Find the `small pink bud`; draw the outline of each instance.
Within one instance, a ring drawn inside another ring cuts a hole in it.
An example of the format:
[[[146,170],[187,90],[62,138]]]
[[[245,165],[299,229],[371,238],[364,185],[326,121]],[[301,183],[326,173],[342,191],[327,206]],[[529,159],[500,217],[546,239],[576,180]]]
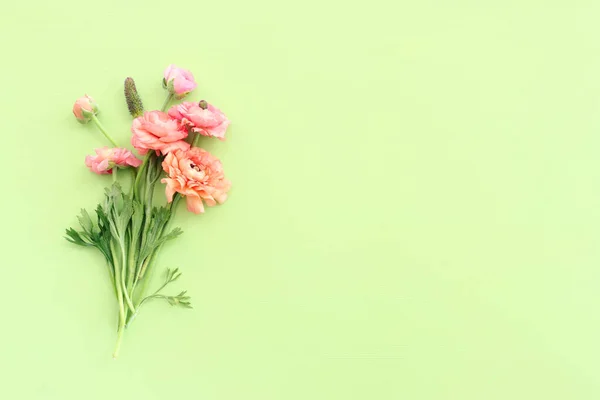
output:
[[[165,69],[164,73],[163,86],[178,99],[182,99],[188,94],[195,89],[197,85],[191,72],[185,69],[178,67],[172,64]]]
[[[92,118],[92,117],[98,113],[98,107],[93,98],[92,98],[86,94],[78,99],[76,101],[73,107],[73,113],[79,122],[84,124],[89,122]]]

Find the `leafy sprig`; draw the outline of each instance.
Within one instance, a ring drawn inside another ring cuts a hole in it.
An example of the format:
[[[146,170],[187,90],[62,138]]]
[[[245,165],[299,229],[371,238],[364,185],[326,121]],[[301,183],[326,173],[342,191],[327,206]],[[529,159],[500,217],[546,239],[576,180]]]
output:
[[[183,291],[178,294],[174,296],[170,295],[164,295],[160,293],[165,287],[171,283],[176,281],[182,274],[177,267],[173,270],[167,269],[166,279],[162,286],[161,286],[152,294],[144,298],[141,302],[138,307],[148,300],[155,298],[161,298],[166,300],[170,305],[175,306],[179,305],[185,308],[192,308],[190,301],[191,297],[186,295],[187,291]]]

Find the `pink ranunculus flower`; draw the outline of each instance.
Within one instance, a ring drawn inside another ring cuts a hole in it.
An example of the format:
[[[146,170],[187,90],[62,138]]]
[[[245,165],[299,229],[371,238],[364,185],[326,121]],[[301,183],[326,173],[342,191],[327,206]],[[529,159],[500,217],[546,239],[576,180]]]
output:
[[[188,150],[190,146],[184,139],[188,136],[188,133],[178,120],[172,118],[166,113],[159,111],[150,111],[144,113],[142,116],[135,118],[132,124],[131,130],[133,134],[131,143],[142,155],[146,154],[149,150],[153,150],[164,155],[170,152],[178,150]]]
[[[111,174],[113,167],[138,167],[141,165],[142,161],[134,156],[129,150],[122,148],[113,148],[103,147],[95,150],[96,154],[95,156],[86,155],[85,163],[92,171],[98,174]]]
[[[87,123],[91,120],[92,116],[98,114],[98,107],[93,98],[86,94],[75,101],[73,108],[73,113],[77,119],[81,123]]]
[[[227,198],[227,193],[231,185],[230,181],[225,179],[221,162],[206,150],[195,147],[187,151],[178,151],[168,154],[162,164],[163,169],[167,172],[168,178],[164,178],[161,182],[166,184],[166,196],[169,203],[173,201],[173,197],[176,192],[186,197],[188,210],[196,214],[204,213],[204,202],[208,207],[223,203]]]
[[[205,136],[215,137],[221,140],[225,140],[225,134],[230,122],[222,111],[204,101],[198,103],[190,102],[184,102],[178,105],[172,106],[169,111],[169,115],[174,118],[180,120],[182,124],[193,131]]]
[[[170,64],[165,70],[163,83],[166,88],[179,99],[181,99],[196,88],[197,84],[192,73],[186,69],[180,68],[173,64]]]

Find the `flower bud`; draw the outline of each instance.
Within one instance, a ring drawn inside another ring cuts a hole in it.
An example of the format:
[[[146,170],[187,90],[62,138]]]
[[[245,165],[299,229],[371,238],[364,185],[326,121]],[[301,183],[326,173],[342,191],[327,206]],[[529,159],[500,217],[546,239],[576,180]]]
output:
[[[182,99],[193,90],[195,89],[197,85],[194,79],[193,74],[189,71],[171,64],[166,68],[164,72],[163,87],[166,89],[178,99]]]
[[[97,115],[99,111],[98,107],[93,98],[92,98],[86,94],[86,95],[77,99],[73,107],[73,112],[78,121],[83,124],[87,123],[91,120],[93,116]]]
[[[130,77],[127,77],[124,83],[124,90],[126,101],[130,114],[135,118],[143,115],[144,110],[142,101],[137,91],[134,80]]]

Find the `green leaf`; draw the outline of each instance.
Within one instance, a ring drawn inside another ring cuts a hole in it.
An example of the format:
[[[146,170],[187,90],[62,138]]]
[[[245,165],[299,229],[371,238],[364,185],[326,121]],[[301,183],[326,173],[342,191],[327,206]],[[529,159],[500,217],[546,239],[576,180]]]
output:
[[[170,232],[168,234],[164,235],[158,239],[156,243],[157,243],[156,246],[162,245],[166,241],[174,239],[181,235],[183,232],[179,227],[175,228]]]
[[[170,305],[175,306],[180,306],[186,308],[192,308],[190,300],[191,300],[191,297],[186,295],[187,291],[183,291],[178,294],[174,296],[170,296],[161,294],[160,293],[167,285],[173,282],[179,278],[182,274],[178,268],[172,269],[167,269],[166,275],[166,279],[163,285],[152,294],[146,297],[140,302],[140,306],[145,302],[150,299],[155,298],[160,298],[166,300]]]
[[[146,223],[143,229],[144,233],[140,247],[139,259],[143,259],[149,256],[154,250],[165,242],[178,236],[182,233],[181,229],[177,228],[166,234],[162,234],[170,217],[170,211],[165,207],[153,207],[150,218]]]
[[[113,211],[116,207],[122,207],[123,203],[119,206],[119,196],[122,196],[120,186],[114,185],[110,188],[105,188],[105,200],[96,207],[96,224],[86,210],[82,210],[78,220],[83,231],[77,231],[72,228],[67,229],[67,234],[66,239],[72,243],[83,246],[92,246],[97,248],[104,256],[108,262],[112,264],[112,255],[110,245],[114,233],[111,229],[115,222],[111,219],[114,215]]]
[[[132,223],[132,236],[136,238],[138,237],[141,231],[144,219],[144,207],[140,202],[134,201],[132,203],[133,209],[133,213],[131,221]]]
[[[191,297],[184,295],[188,292],[187,291],[183,291],[178,294],[179,295],[173,296],[163,296],[164,299],[172,306],[180,306],[186,308],[192,308],[190,300],[191,300]]]
[[[90,233],[92,232],[93,228],[93,223],[87,211],[88,210],[83,209],[81,210],[81,214],[82,215],[78,216],[78,220],[81,226],[85,232]]]
[[[167,275],[165,285],[163,285],[163,287],[167,285],[166,284],[173,282],[179,278],[182,274],[179,270],[178,268],[173,269],[175,270],[167,269]]]
[[[82,246],[93,246],[93,243],[90,243],[89,238],[88,241],[84,240],[80,234],[72,228],[70,228],[66,230],[67,237],[66,235],[65,239],[72,243]]]

